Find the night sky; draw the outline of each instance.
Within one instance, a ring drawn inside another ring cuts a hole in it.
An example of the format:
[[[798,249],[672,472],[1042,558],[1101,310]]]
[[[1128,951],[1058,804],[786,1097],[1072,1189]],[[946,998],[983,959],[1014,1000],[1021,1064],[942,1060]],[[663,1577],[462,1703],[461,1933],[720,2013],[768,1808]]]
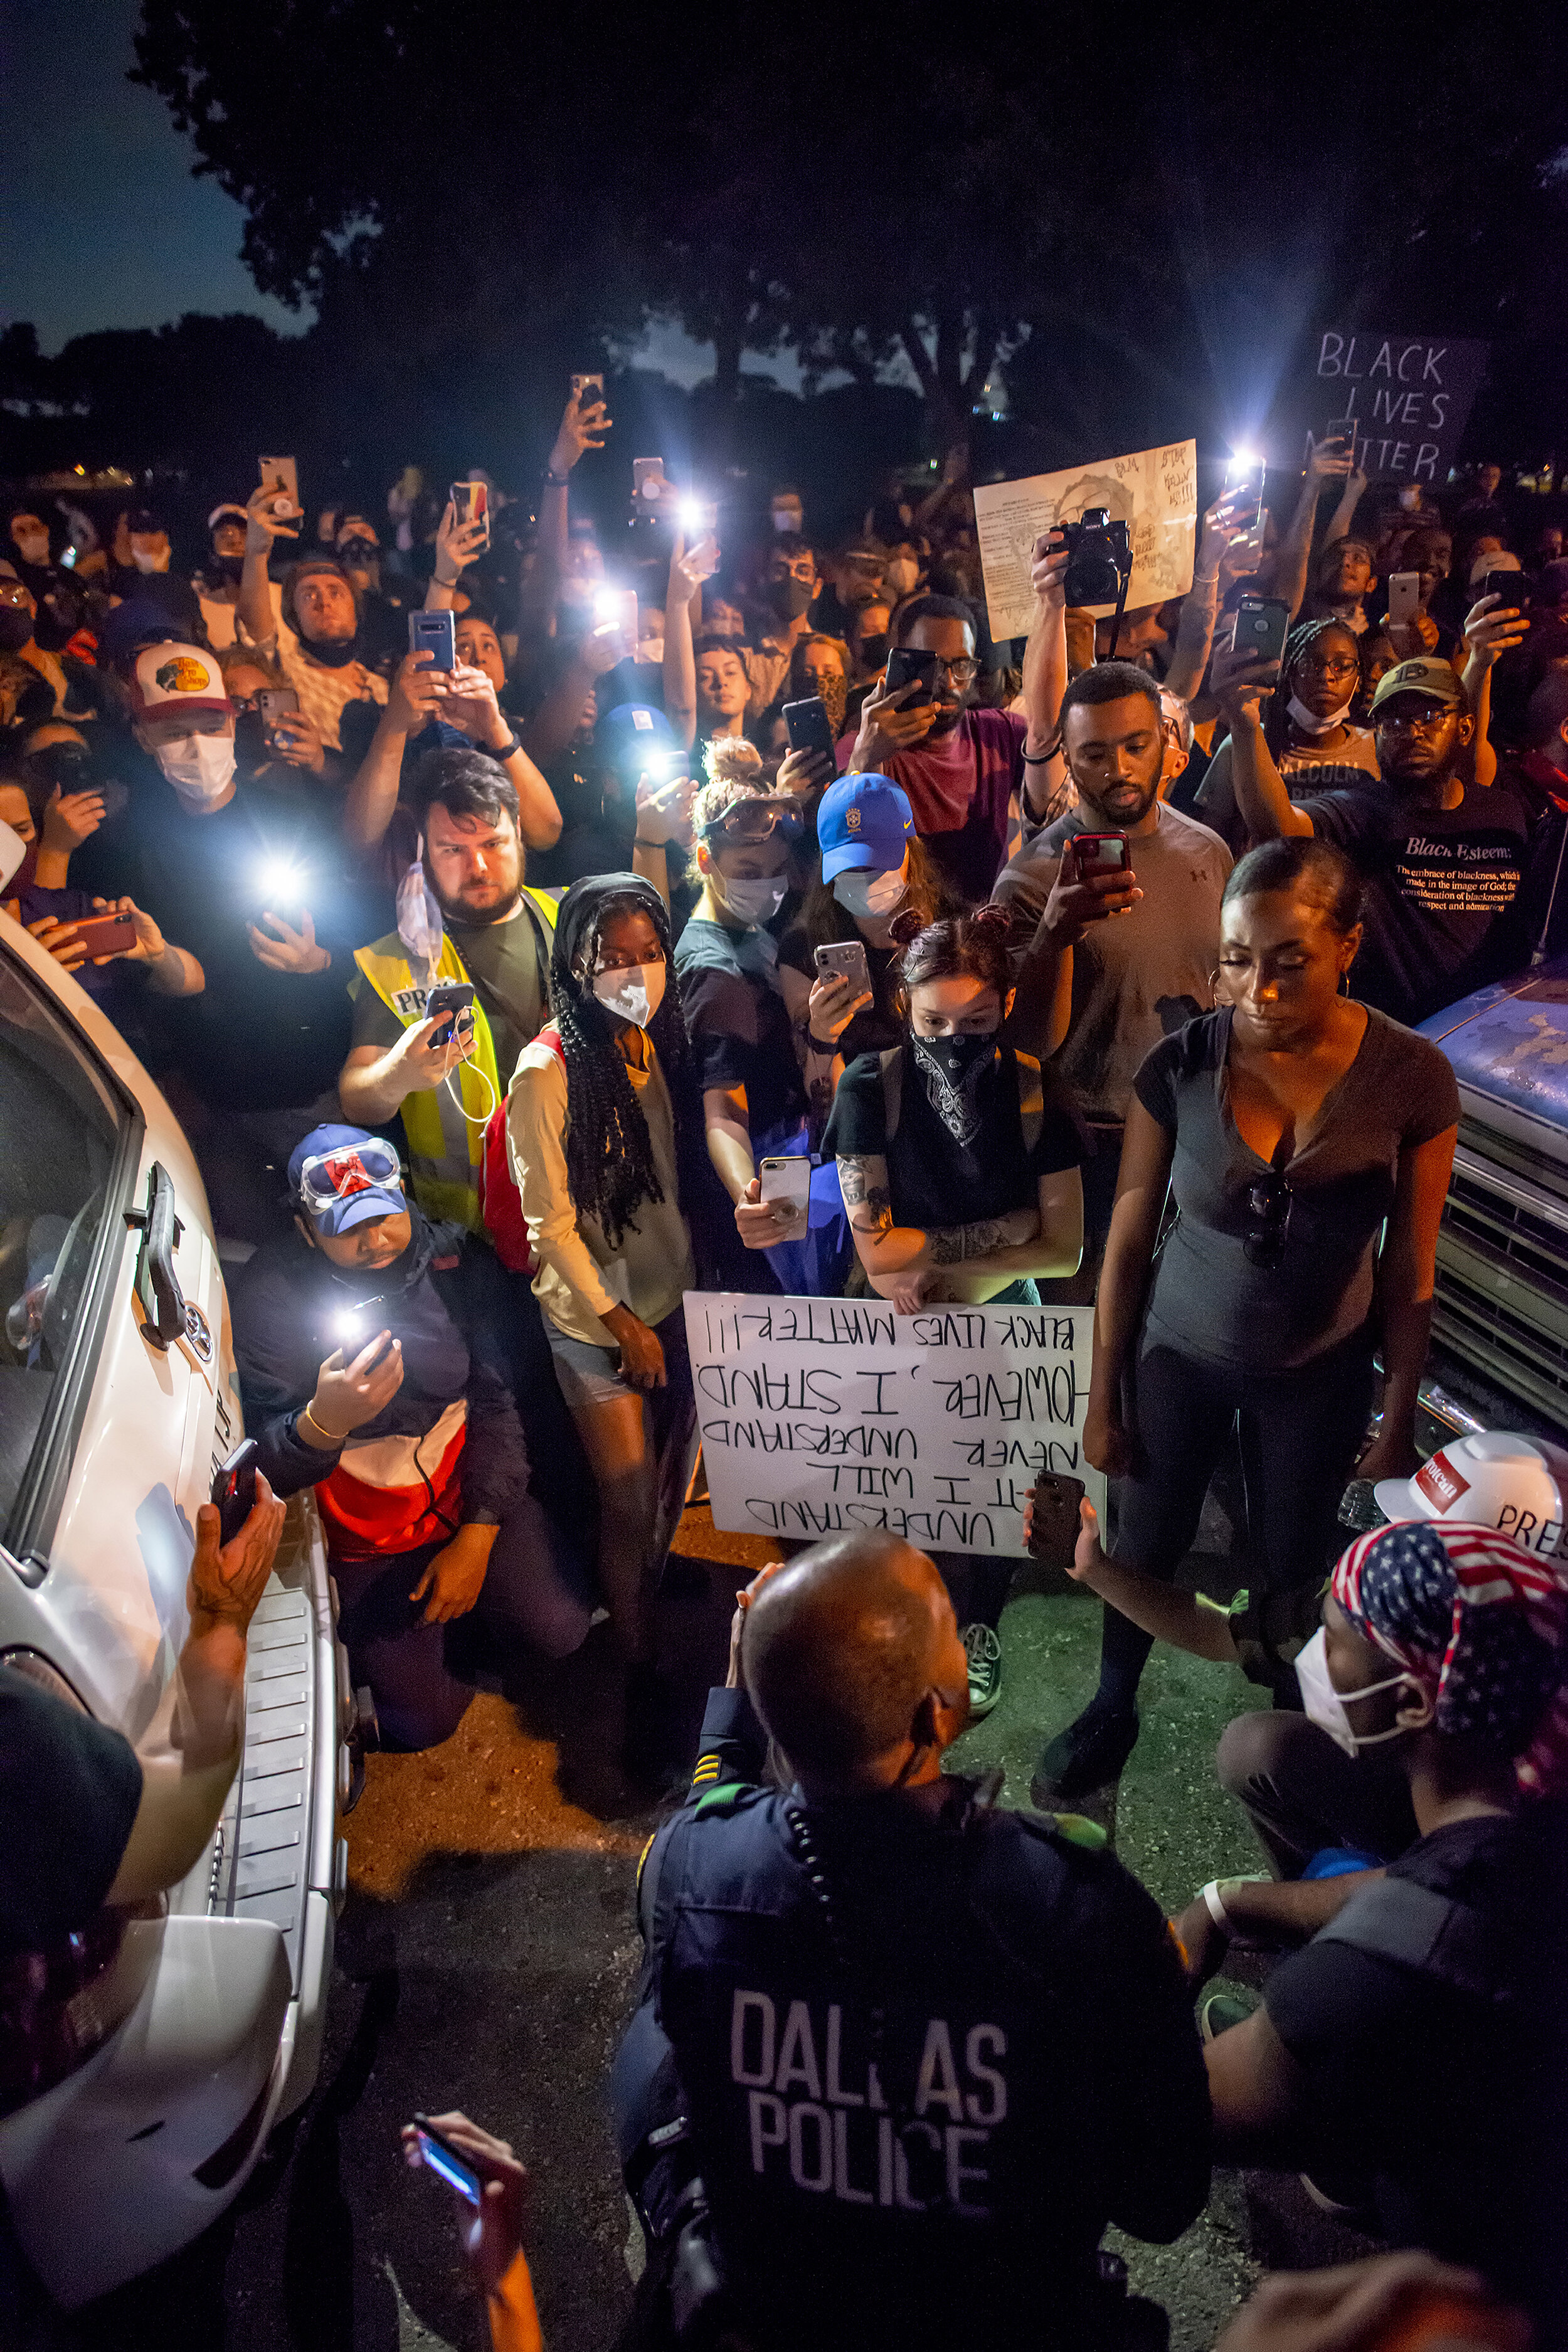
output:
[[[244,214],[212,181],[191,178],[192,149],[175,131],[161,99],[127,82],[140,0],[5,0],[0,8],[0,215],[5,226],[0,257],[0,317],[35,321],[42,348],[52,353],[77,333],[100,329],[158,326],[188,311],[258,313],[284,331],[301,329],[309,319],[259,295],[238,257]]]
[[[174,130],[161,98],[127,81],[141,0],[0,0],[0,321],[32,320],[44,352],[53,353],[76,334],[104,329],[159,326],[188,311],[257,313],[285,332],[302,331],[310,319],[259,294],[239,258],[244,212],[210,180],[191,177],[194,150]],[[695,345],[676,327],[652,329],[635,356],[685,384],[712,373],[712,348]],[[797,371],[776,362],[752,363],[795,385]]]

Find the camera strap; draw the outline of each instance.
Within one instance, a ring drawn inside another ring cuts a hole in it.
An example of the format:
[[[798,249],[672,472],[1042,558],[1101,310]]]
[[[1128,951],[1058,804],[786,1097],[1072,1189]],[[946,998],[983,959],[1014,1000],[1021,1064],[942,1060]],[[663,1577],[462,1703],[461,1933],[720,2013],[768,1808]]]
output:
[[[1126,600],[1130,585],[1131,565],[1131,559],[1125,572],[1118,565],[1119,591],[1112,621],[1112,630],[1107,658],[1110,660],[1116,657],[1121,625],[1124,614]]]

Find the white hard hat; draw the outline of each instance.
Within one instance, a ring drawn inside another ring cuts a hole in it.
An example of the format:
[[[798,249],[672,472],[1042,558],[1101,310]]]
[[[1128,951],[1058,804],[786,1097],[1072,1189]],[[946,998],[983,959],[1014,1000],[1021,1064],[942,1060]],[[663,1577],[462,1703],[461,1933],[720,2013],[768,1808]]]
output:
[[[1568,1452],[1516,1432],[1485,1432],[1469,1434],[1441,1448],[1413,1478],[1379,1481],[1373,1490],[1377,1505],[1389,1519],[1445,1520],[1495,1528],[1537,1556],[1568,1560],[1563,1509],[1568,1497]]]

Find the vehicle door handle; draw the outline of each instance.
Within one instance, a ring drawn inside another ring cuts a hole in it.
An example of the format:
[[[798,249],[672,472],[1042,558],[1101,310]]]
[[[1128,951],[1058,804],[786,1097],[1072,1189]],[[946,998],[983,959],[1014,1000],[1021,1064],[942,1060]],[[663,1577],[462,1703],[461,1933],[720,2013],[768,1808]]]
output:
[[[150,1342],[163,1351],[185,1332],[186,1307],[173,1257],[184,1230],[174,1213],[175,1198],[174,1184],[160,1162],[154,1161],[150,1170],[146,1208],[124,1212],[127,1223],[142,1231],[134,1284],[145,1313],[144,1334]]]

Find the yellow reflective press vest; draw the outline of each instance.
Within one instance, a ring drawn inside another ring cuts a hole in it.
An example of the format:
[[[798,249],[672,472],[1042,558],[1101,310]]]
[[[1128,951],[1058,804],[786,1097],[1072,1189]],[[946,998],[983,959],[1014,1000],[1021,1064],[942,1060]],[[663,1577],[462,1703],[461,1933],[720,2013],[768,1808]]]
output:
[[[432,1220],[458,1222],[472,1232],[483,1233],[479,1184],[487,1120],[497,1104],[504,1104],[511,1073],[500,1076],[491,1030],[477,992],[472,1005],[474,1050],[457,1068],[461,1112],[447,1085],[407,1094],[400,1106],[415,1199]],[[411,962],[396,932],[355,951],[354,961],[378,996],[406,1029],[423,1020],[427,984],[415,981]],[[559,894],[524,887],[521,919],[533,921],[547,968]],[[442,950],[430,982],[467,982],[470,980],[449,933],[443,932]]]

